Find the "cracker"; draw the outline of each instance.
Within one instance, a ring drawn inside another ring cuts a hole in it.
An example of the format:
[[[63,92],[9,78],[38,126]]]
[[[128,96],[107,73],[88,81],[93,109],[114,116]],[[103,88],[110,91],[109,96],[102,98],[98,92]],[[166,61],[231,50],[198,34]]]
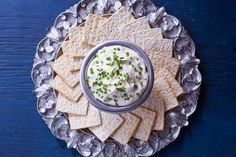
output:
[[[78,45],[75,50],[75,52],[73,56],[74,57],[86,57],[86,56],[94,46],[90,46],[83,43],[82,43],[78,44]]]
[[[69,66],[69,71],[73,73],[74,72],[79,71],[82,66],[83,60],[84,62],[84,57],[73,56],[73,57],[69,59],[71,60]]]
[[[143,39],[148,38],[152,37],[151,38],[159,39],[163,39],[161,28],[151,28],[153,29],[149,29],[133,32],[135,33],[131,34],[131,41],[141,47],[143,42]]]
[[[62,47],[63,54],[67,55],[71,55],[71,51],[72,53],[71,48],[70,41],[64,41],[62,42],[61,43],[61,49]]]
[[[159,79],[155,80],[153,89],[155,93],[156,92],[157,92],[159,96],[163,99],[165,103],[165,107],[166,111],[167,111],[174,108],[179,105],[178,101],[173,92],[168,81],[166,80],[168,79],[162,78],[157,78]]]
[[[84,57],[78,57],[70,56],[69,55],[68,60],[66,60],[67,63],[66,64],[68,65],[68,69],[70,72],[74,72],[80,70],[81,67],[84,59]]]
[[[56,106],[56,110],[59,111],[67,113],[70,113],[80,115],[85,115],[87,114],[88,102],[84,95],[80,98],[78,102],[75,102],[68,99],[63,95],[60,93],[58,93],[57,101]]]
[[[154,77],[157,78],[163,77],[167,79],[170,84],[171,88],[175,95],[177,97],[184,93],[184,91],[180,84],[179,83],[171,73],[169,69],[166,67],[163,68],[159,71],[158,72],[154,72]]]
[[[63,51],[63,56],[68,58],[67,63],[69,70],[70,71],[78,71],[80,69],[81,65],[81,62],[84,60],[79,61],[78,59],[74,59],[74,56],[76,56],[72,51],[72,47],[70,39],[69,41],[64,41],[61,43],[62,53]],[[83,58],[82,56],[81,58]]]
[[[102,32],[98,30],[98,27],[107,20],[107,18],[99,16],[97,16],[93,14],[88,14],[86,18],[85,27],[82,38],[82,42],[87,44],[90,45],[95,45],[102,41],[104,41],[106,37],[105,36]]]
[[[53,88],[60,93],[61,93],[66,97],[71,100],[76,102],[76,100],[77,102],[82,95],[82,92],[80,86],[81,85],[74,86],[76,87],[71,88],[66,84],[64,82],[59,76],[57,76],[52,80],[51,84],[52,88]]]
[[[131,22],[125,25],[120,28],[119,34],[121,34],[122,39],[125,40],[130,38],[131,37],[132,37],[131,33],[132,34],[136,32],[138,32],[142,30],[150,29],[150,26],[146,17],[144,17],[146,16],[142,17]]]
[[[79,46],[79,43],[82,41],[80,41],[81,39],[82,29],[85,29],[82,27],[71,27],[69,30],[69,38],[71,50],[73,53],[74,56],[76,52],[76,48],[80,47]]]
[[[148,140],[154,125],[155,120],[156,116],[156,112],[153,111],[145,108],[143,107],[138,107],[138,108],[131,112],[132,113],[137,116],[141,118],[141,120],[140,124],[134,133],[133,136],[134,137],[141,140],[146,141]]]
[[[79,26],[73,26],[69,28],[68,37],[69,35],[69,38],[70,42],[72,38],[79,36],[80,30],[80,28],[83,28]]]
[[[85,44],[82,41],[83,35],[85,32],[86,27],[74,27],[69,30],[69,36],[71,43],[71,48],[72,50],[70,51],[73,51],[72,56],[75,57],[85,57],[91,49],[93,46]],[[89,31],[87,31],[91,34],[93,34]]]
[[[70,128],[73,129],[80,129],[96,126],[101,125],[102,122],[101,121],[100,111],[96,108],[90,104],[89,103],[87,115],[83,115],[69,114],[69,118]]]
[[[98,36],[102,34],[105,35],[105,39],[107,40],[114,39],[120,39],[122,34],[119,35],[120,29],[123,26],[135,20],[135,19],[131,13],[126,9],[128,8],[122,7],[110,17],[109,17],[107,21],[102,24],[99,28],[99,34]],[[100,43],[97,41],[93,43],[96,44]]]
[[[95,134],[97,138],[101,140],[102,142],[104,141],[116,131],[123,122],[123,118],[120,118],[122,117],[116,114],[114,114],[103,112],[101,110],[101,114],[102,124],[98,126],[94,127],[90,127],[89,130]]]
[[[173,40],[169,39],[158,39],[158,40],[154,38],[147,38],[143,40],[143,45],[142,43],[141,49],[142,47],[144,51],[149,55],[149,53],[155,52],[156,54],[160,54],[168,57],[172,57],[173,51]]]
[[[111,139],[112,138],[120,143],[124,145],[128,143],[133,134],[138,126],[138,125],[140,122],[140,118],[139,118],[136,116],[130,113],[126,113],[126,114],[119,115],[124,119],[124,123],[111,135]]]
[[[154,125],[153,130],[163,130],[164,128],[164,121],[165,109],[165,105],[163,100],[159,98],[155,99],[149,99],[146,101],[145,102],[142,106],[146,107],[147,108],[157,112],[157,114]]]
[[[68,69],[70,69],[69,63],[70,65],[70,59],[66,56],[63,55],[61,56],[52,63],[51,64],[52,69],[58,74],[56,75],[59,75],[67,85],[71,87],[71,88],[76,86],[79,83],[80,73],[79,71],[73,72],[72,72]]]
[[[177,75],[180,65],[180,61],[178,59],[172,58],[168,58],[165,56],[155,54],[155,51],[153,56],[152,54],[151,60],[153,64],[154,71],[156,72],[160,71],[163,67],[166,67],[170,70],[171,74],[175,77]]]

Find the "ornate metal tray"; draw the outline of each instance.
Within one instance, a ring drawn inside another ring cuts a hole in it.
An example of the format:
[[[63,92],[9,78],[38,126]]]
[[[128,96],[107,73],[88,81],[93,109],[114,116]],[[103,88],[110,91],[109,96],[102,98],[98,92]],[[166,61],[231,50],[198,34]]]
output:
[[[188,125],[188,117],[196,110],[200,86],[202,79],[198,67],[200,60],[195,57],[195,45],[178,19],[173,16],[166,13],[164,7],[156,7],[150,0],[84,0],[75,5],[58,16],[53,26],[49,29],[48,29],[46,37],[40,41],[37,47],[32,72],[32,79],[35,85],[35,89],[34,91],[37,97],[37,110],[55,137],[66,142],[68,148],[75,148],[81,155],[86,156],[113,157],[115,156],[120,157],[128,156],[126,157],[148,156],[152,155],[156,152],[159,151],[177,138],[182,127]],[[103,143],[101,142],[88,131],[81,130],[77,131],[70,129],[67,117],[63,113],[55,111],[56,99],[56,94],[49,84],[53,77],[53,72],[49,65],[55,58],[60,49],[60,42],[64,40],[67,36],[69,27],[73,25],[78,25],[85,21],[88,11],[99,15],[110,14],[119,9],[122,5],[126,6],[136,17],[147,16],[151,26],[154,27],[162,27],[163,37],[175,40],[174,53],[175,57],[181,61],[181,66],[178,79],[185,91],[185,94],[179,98],[180,106],[171,110],[166,114],[165,121],[165,127],[163,131],[152,131],[151,135],[148,141],[146,142],[135,139],[131,140],[128,145],[122,145],[112,140],[108,140]]]

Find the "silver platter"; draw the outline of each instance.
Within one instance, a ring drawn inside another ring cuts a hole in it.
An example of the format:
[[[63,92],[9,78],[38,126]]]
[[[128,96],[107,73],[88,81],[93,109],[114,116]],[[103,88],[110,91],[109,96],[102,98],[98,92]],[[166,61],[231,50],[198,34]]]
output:
[[[86,156],[111,157],[127,157],[150,156],[159,151],[177,138],[182,127],[188,125],[188,117],[196,110],[199,91],[202,79],[201,75],[198,69],[198,65],[201,61],[195,57],[195,46],[193,41],[188,34],[177,18],[166,13],[164,7],[156,7],[150,0],[83,0],[58,16],[53,26],[49,29],[48,29],[46,37],[40,41],[37,47],[32,72],[32,79],[35,85],[34,91],[37,98],[37,110],[55,137],[66,142],[68,148],[75,148],[81,155]],[[68,36],[68,30],[71,26],[78,25],[85,21],[87,14],[91,12],[98,15],[111,14],[118,10],[123,5],[128,8],[136,17],[147,16],[149,22],[152,27],[161,27],[164,38],[175,39],[174,56],[181,61],[181,66],[178,79],[186,92],[179,98],[180,106],[171,110],[166,114],[165,121],[165,127],[163,131],[152,131],[150,138],[147,142],[141,141],[133,138],[127,145],[122,145],[113,140],[107,140],[105,143],[101,142],[88,131],[80,130],[70,130],[69,123],[67,117],[62,113],[55,110],[56,100],[56,94],[49,84],[53,77],[53,72],[49,65],[56,57],[60,49],[60,43]]]

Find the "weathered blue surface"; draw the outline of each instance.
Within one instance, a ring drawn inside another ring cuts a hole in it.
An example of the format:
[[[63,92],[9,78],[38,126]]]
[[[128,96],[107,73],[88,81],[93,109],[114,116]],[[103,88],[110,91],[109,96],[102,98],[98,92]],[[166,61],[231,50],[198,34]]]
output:
[[[190,125],[183,129],[178,140],[159,153],[159,157],[207,157],[211,156],[218,157],[236,157],[236,91],[236,8],[236,2],[232,0],[223,1],[217,0],[155,0],[156,4],[164,5],[168,12],[178,17],[186,27],[189,32],[196,43],[197,49],[197,55],[201,60],[200,69],[203,75],[203,82],[199,104],[196,112],[190,119]],[[0,157],[66,157],[79,156],[76,151],[68,150],[64,143],[54,138],[36,111],[35,105],[36,101],[35,96],[32,94],[33,84],[30,77],[30,73],[36,45],[45,35],[45,29],[53,24],[55,18],[58,14],[77,2],[76,0],[0,0]]]

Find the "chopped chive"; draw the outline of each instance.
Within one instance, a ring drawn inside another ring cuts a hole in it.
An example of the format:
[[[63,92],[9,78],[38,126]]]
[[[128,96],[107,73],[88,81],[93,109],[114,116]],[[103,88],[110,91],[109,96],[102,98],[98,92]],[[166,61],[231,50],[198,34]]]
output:
[[[111,63],[111,65],[112,67],[115,63],[113,60]]]
[[[90,73],[93,74],[94,74],[94,72],[92,68],[90,68]]]
[[[111,79],[114,75],[114,73],[112,71],[110,74]]]
[[[143,82],[140,83],[143,88]]]

